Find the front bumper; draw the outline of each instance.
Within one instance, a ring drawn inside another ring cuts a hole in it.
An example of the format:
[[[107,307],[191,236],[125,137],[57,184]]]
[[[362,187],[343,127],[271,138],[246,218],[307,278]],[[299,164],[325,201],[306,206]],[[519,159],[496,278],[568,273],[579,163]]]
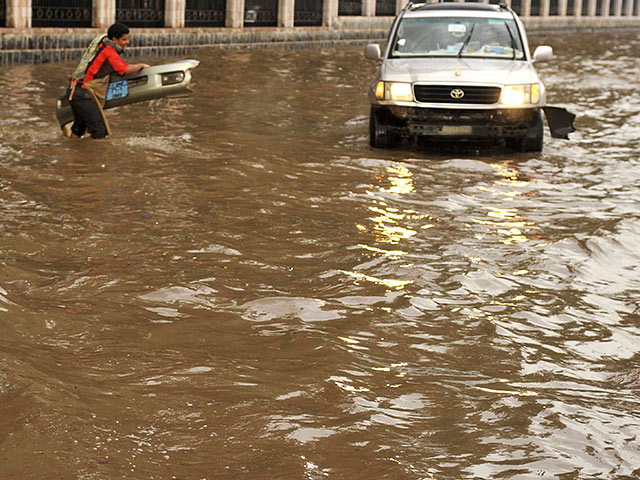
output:
[[[373,106],[376,113],[380,119],[388,125],[389,132],[405,136],[416,136],[488,139],[525,137],[539,112],[540,108],[462,109],[410,107],[398,106]]]
[[[126,80],[128,85],[127,96],[107,100],[103,106],[104,110],[124,105],[166,97],[178,97],[190,93],[189,87],[192,77],[190,71],[198,66],[200,61],[191,59],[187,59],[168,64],[156,65],[122,76],[113,75],[113,81]],[[56,103],[56,118],[62,128],[74,120],[73,113],[68,100],[68,93],[66,89],[59,93]],[[163,83],[163,75],[182,72],[184,76],[179,80],[168,84]]]

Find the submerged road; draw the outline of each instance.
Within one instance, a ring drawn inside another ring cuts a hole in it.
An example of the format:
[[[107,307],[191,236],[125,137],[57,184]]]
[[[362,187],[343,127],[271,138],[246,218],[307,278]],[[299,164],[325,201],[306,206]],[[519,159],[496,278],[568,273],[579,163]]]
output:
[[[115,136],[104,142],[62,139],[54,118],[53,102],[73,64],[14,66],[0,70],[0,427],[0,478],[277,479],[636,479],[640,477],[640,89],[640,41],[637,36],[593,33],[532,39],[555,47],[556,60],[539,66],[551,104],[563,106],[579,115],[570,141],[547,138],[541,154],[459,148],[372,150],[367,141],[368,106],[365,91],[374,69],[358,48],[290,51],[198,51],[193,96],[114,109],[108,113]]]

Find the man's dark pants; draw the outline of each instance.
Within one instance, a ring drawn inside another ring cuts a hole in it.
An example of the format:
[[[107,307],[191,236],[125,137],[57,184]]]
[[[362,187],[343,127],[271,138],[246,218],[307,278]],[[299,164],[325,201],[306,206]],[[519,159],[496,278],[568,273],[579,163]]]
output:
[[[107,137],[106,127],[100,110],[91,93],[85,89],[78,86],[75,90],[70,104],[74,118],[74,122],[71,128],[72,133],[79,137],[83,136],[86,131],[90,133],[93,139],[99,139]]]

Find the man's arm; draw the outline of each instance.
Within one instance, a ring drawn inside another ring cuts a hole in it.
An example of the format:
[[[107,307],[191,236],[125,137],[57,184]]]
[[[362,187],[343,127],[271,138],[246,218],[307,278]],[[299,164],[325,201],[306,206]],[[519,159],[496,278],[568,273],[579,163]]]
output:
[[[128,64],[126,69],[125,74],[132,73],[142,70],[142,69],[150,67],[150,65],[142,63],[139,63],[135,64]]]
[[[108,57],[111,64],[114,70],[120,75],[124,75],[130,73],[134,73],[144,68],[148,68],[150,66],[144,63],[130,64],[121,59],[121,57],[116,53],[115,49],[111,48],[107,48],[108,52]]]

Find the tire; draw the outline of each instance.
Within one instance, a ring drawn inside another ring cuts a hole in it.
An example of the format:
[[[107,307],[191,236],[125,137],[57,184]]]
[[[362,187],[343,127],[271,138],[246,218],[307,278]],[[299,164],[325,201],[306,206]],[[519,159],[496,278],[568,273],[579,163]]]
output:
[[[520,138],[507,139],[506,143],[508,147],[521,152],[541,152],[543,149],[544,134],[542,110],[534,113],[533,120],[526,137]]]
[[[369,128],[369,142],[371,147],[376,148],[392,148],[396,146],[399,139],[398,135],[389,132],[389,125],[382,120],[382,115],[371,107],[370,111]]]

